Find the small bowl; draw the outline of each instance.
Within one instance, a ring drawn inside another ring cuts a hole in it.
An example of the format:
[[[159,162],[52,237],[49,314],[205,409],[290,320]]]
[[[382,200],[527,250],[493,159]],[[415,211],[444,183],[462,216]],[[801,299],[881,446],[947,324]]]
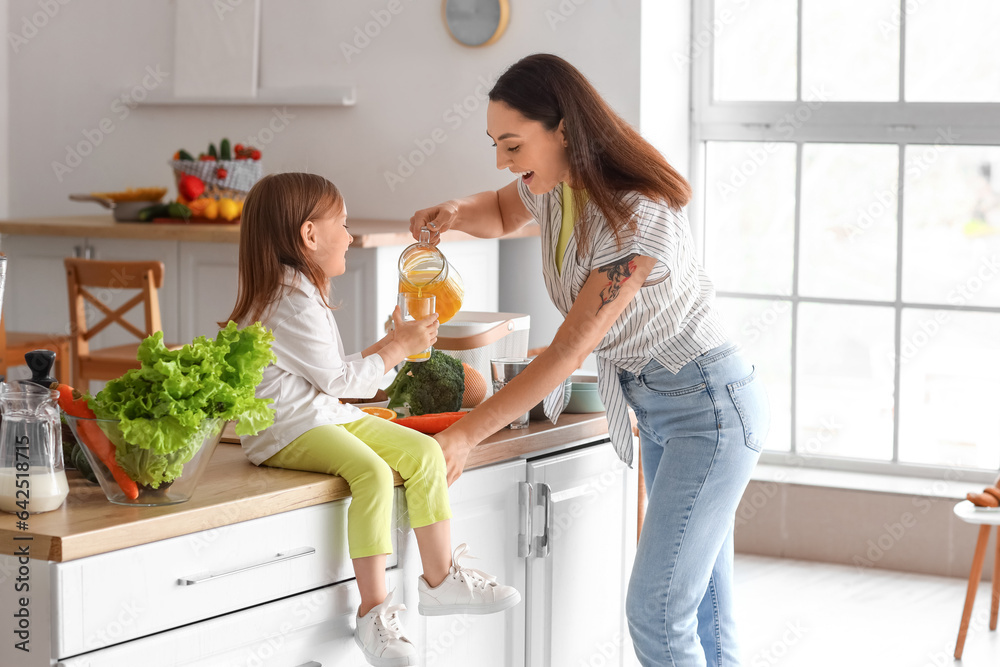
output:
[[[362,399],[354,398],[341,398],[340,403],[351,404],[358,408],[365,407],[388,407],[389,398],[384,389],[378,389],[374,397]]]
[[[203,440],[195,451],[176,456],[149,454],[147,460],[166,459],[172,465],[182,465],[180,474],[168,481],[160,481],[155,489],[150,485],[138,484],[138,498],[129,498],[119,485],[108,468],[92,450],[89,444],[92,438],[104,436],[110,441],[112,447],[125,442],[118,420],[80,418],[66,415],[66,419],[108,500],[114,504],[130,506],[157,506],[178,504],[189,500],[220,439],[226,422],[219,419],[203,421]]]
[[[606,410],[598,391],[598,386],[596,381],[573,381],[570,400],[564,411],[568,413],[585,413],[600,412]]]

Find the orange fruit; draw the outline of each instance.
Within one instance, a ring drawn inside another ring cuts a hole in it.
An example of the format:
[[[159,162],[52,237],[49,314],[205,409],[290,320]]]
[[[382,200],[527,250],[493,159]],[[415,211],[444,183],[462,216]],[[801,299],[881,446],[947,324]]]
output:
[[[385,419],[391,421],[395,420],[397,416],[396,412],[390,409],[382,407],[378,407],[366,406],[359,409],[367,414]]]
[[[465,381],[462,408],[470,408],[479,405],[486,397],[486,382],[481,373],[469,365],[463,362],[463,366],[465,373]]]

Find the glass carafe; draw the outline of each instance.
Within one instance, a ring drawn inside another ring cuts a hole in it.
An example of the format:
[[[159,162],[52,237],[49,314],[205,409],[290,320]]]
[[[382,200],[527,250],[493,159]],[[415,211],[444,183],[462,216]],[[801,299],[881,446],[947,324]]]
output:
[[[63,462],[61,425],[58,404],[58,393],[47,386],[26,379],[10,383],[0,383],[0,413],[2,417],[0,428],[0,510],[15,513],[39,513],[54,510],[61,506],[68,493],[68,485]],[[34,369],[38,368],[29,359],[29,365]],[[38,354],[38,350],[25,356]]]
[[[464,296],[464,287],[460,275],[449,263],[439,249],[430,243],[430,232],[425,228],[420,231],[419,241],[403,250],[398,260],[399,282],[399,291],[424,295],[433,295],[437,298],[435,309],[439,316],[440,324],[449,321],[461,308]]]

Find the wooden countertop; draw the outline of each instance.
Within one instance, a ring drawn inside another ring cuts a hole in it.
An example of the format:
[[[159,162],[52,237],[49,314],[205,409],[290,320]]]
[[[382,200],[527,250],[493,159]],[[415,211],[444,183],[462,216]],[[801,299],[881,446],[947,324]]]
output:
[[[115,222],[110,214],[104,215],[26,218],[0,220],[0,234],[31,236],[59,236],[133,239],[163,241],[177,241],[239,243],[240,224],[210,224],[202,223],[184,224]],[[348,218],[354,241],[352,247],[365,248],[396,245],[407,245],[413,242],[413,237],[408,233],[408,221],[396,220]],[[505,239],[539,235],[539,229],[536,224],[530,224]],[[445,241],[460,241],[474,238],[462,232],[450,231],[442,235]]]
[[[61,508],[52,512],[29,515],[27,531],[18,530],[14,514],[0,513],[0,554],[14,555],[19,545],[30,545],[31,558],[54,561],[67,561],[218,527],[335,500],[349,496],[348,484],[340,477],[314,473],[252,466],[238,445],[219,443],[193,497],[185,503],[161,507],[126,507],[109,503],[100,488],[70,472],[70,494]],[[520,431],[503,430],[487,439],[470,453],[466,470],[543,451],[597,440],[608,435],[605,413],[563,414],[557,427],[548,422],[532,422],[528,428]],[[15,540],[31,535],[31,541]],[[403,484],[397,473],[396,484]]]

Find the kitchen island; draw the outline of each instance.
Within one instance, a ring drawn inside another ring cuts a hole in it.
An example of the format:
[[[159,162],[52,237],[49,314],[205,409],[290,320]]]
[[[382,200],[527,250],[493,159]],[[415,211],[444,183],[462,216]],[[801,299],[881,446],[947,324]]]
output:
[[[111,506],[98,488],[75,478],[67,504],[53,512],[29,517],[27,530],[20,530],[13,515],[0,515],[0,627],[9,640],[0,645],[0,665],[75,667],[266,665],[276,667],[365,664],[353,642],[353,615],[359,600],[345,538],[350,493],[340,477],[251,466],[237,445],[220,443],[191,501],[175,506],[147,508]],[[636,538],[636,474],[618,461],[609,443],[604,413],[562,415],[557,426],[535,421],[524,431],[502,430],[473,450],[463,476],[450,488],[453,541],[468,542],[477,566],[522,591],[523,603],[505,613],[484,616],[423,617],[415,614],[420,560],[408,523],[404,491],[397,486],[393,552],[386,563],[389,588],[414,611],[402,614],[408,633],[421,652],[422,664],[480,666],[585,664],[595,654],[607,665],[636,665],[624,623],[624,599]],[[600,600],[580,580],[601,577]],[[16,647],[27,636],[31,653]],[[31,557],[17,558],[25,547]]]

